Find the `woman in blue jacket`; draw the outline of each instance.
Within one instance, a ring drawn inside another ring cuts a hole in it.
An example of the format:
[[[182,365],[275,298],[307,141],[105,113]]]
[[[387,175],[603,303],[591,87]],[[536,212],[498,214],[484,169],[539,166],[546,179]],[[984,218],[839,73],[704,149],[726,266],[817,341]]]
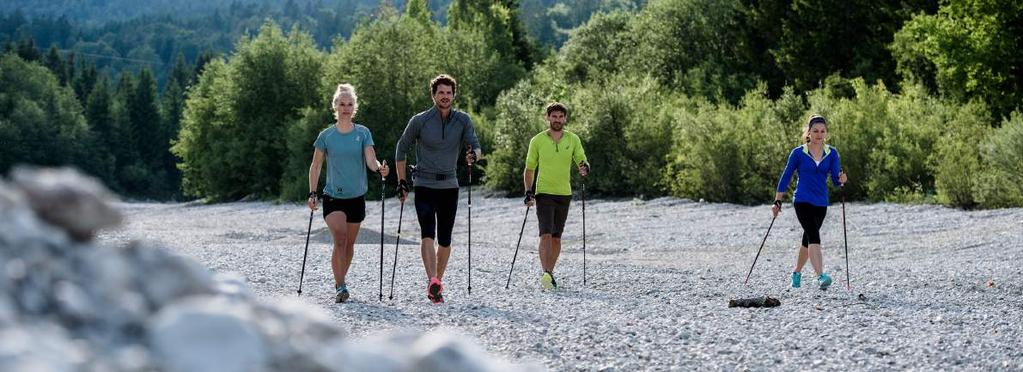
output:
[[[816,274],[819,288],[824,291],[831,285],[832,279],[824,272],[819,232],[825,218],[829,201],[827,179],[830,174],[832,184],[844,185],[847,180],[846,174],[842,171],[838,150],[825,143],[827,138],[827,122],[824,117],[812,114],[803,133],[804,144],[792,150],[788,158],[787,164],[777,185],[772,212],[775,217],[780,213],[783,198],[794,172],[799,176],[793,196],[793,206],[798,220],[803,229],[802,241],[798,251],[798,258],[791,278],[793,287],[800,287],[802,269],[808,258]]]

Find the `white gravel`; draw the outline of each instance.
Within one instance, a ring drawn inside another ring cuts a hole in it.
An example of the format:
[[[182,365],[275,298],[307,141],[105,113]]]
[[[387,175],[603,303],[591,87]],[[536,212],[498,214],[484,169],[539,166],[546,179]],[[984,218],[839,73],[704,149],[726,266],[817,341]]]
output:
[[[666,198],[651,200],[593,200],[587,202],[587,283],[583,286],[581,204],[574,200],[556,273],[562,289],[554,293],[540,291],[535,214],[531,210],[510,289],[503,289],[525,209],[520,200],[493,197],[474,189],[472,295],[467,294],[466,203],[463,189],[454,236],[454,250],[445,279],[447,304],[432,306],[425,297],[426,279],[419,256],[418,227],[411,203],[405,209],[394,300],[387,300],[399,207],[396,199],[387,199],[383,302],[378,301],[380,203],[370,201],[348,280],[354,301],[334,305],[328,238],[319,210],[314,219],[302,300],[321,307],[354,336],[371,340],[383,333],[449,330],[476,338],[487,351],[516,363],[533,362],[558,370],[825,369],[916,369],[1023,370],[1023,285],[1023,209],[964,211],[929,205],[846,204],[852,291],[847,291],[840,204],[831,206],[822,233],[826,269],[837,281],[826,293],[814,288],[812,270],[807,263],[802,289],[787,287],[801,230],[788,203],[774,226],[747,287],[742,283],[770,221],[769,207],[702,203]],[[233,203],[215,205],[120,203],[126,222],[119,230],[100,233],[99,241],[117,245],[134,238],[161,242],[217,272],[239,272],[259,298],[296,297],[309,211],[303,204]],[[780,298],[781,307],[762,309],[727,308],[728,299],[765,295]]]

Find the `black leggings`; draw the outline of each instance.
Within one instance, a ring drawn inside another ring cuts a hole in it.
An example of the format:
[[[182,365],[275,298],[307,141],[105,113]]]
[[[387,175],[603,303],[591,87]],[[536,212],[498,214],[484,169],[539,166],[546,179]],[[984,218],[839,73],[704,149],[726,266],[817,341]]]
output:
[[[419,224],[421,229],[421,238],[435,238],[439,246],[450,247],[453,227],[457,209],[459,188],[437,189],[417,186],[415,190],[415,196],[414,200]]]
[[[827,207],[818,206],[802,202],[798,202],[793,204],[797,218],[804,231],[802,237],[802,246],[807,247],[811,244],[821,244],[820,235],[819,231],[827,214]]]

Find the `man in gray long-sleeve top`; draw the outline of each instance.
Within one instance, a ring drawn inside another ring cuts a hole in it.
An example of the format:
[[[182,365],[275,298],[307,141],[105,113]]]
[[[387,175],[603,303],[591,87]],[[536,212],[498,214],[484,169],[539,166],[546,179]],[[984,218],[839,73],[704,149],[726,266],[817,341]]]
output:
[[[414,171],[415,206],[421,230],[421,248],[422,258],[429,281],[427,288],[428,298],[435,303],[443,303],[443,277],[451,251],[451,236],[457,209],[458,194],[457,163],[460,154],[464,154],[466,162],[471,164],[481,157],[481,150],[472,121],[466,113],[450,108],[455,95],[457,84],[451,76],[441,74],[431,81],[431,96],[434,103],[433,107],[412,117],[397,144],[395,159],[399,184],[398,189],[400,200],[404,202],[409,191],[409,184],[406,180],[406,154],[415,144],[417,164]],[[434,247],[435,238],[439,247]]]

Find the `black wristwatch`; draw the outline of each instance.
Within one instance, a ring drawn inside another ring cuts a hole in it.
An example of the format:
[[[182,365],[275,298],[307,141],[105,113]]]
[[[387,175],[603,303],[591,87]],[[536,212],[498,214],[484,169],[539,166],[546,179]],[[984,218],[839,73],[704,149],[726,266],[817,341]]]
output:
[[[318,198],[319,194],[319,193],[315,191],[310,191],[307,198]]]
[[[773,204],[775,206],[779,208],[781,208],[782,204],[782,201],[780,200],[775,200]]]

